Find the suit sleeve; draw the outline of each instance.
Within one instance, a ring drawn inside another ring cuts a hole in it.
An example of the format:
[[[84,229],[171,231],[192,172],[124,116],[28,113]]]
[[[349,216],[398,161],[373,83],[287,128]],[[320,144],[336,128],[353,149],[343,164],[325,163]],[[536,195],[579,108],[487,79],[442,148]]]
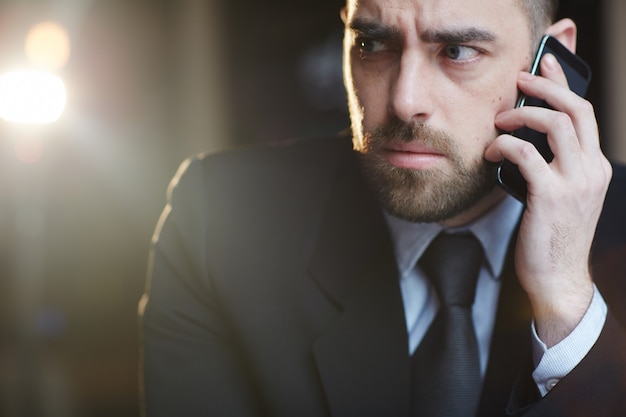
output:
[[[533,396],[528,389],[520,389],[525,383],[518,384],[509,403],[509,416],[552,416],[581,417],[585,416],[604,417],[626,416],[626,350],[626,308],[623,301],[626,294],[626,261],[626,247],[622,247],[595,263],[594,274],[598,282],[598,286],[604,295],[609,309],[604,327],[598,339],[585,358],[544,397],[540,399],[535,395],[533,400],[529,401]]]
[[[154,234],[150,256],[147,287],[140,303],[140,315],[142,339],[141,357],[142,411],[146,417],[184,416],[189,417],[233,415],[243,417],[257,415],[257,404],[243,365],[238,358],[232,336],[220,312],[218,297],[213,289],[206,245],[208,227],[206,218],[210,208],[203,172],[202,162],[194,159],[183,163],[168,190],[168,201]]]
[[[564,378],[543,398],[527,404],[528,396],[527,391],[517,389],[509,404],[507,415],[512,416],[537,417],[575,417],[579,416],[616,417],[625,415],[626,411],[626,360],[626,339],[622,325],[609,313],[605,327],[599,339],[586,358],[569,374]]]

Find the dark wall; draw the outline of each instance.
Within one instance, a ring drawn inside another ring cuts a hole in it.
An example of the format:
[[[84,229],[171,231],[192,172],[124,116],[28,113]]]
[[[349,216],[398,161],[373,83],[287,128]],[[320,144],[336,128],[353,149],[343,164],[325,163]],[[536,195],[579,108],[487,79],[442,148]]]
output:
[[[233,126],[236,143],[279,140],[287,137],[330,133],[349,126],[345,105],[345,98],[341,73],[341,46],[343,26],[339,12],[343,4],[342,0],[305,1],[274,0],[267,2],[223,2],[227,17],[228,61],[229,87],[232,94],[232,106]]]
[[[593,75],[587,96],[590,101],[595,105],[596,113],[601,132],[608,122],[603,95],[605,79],[601,76],[604,72],[603,54],[605,53],[603,40],[601,31],[602,25],[602,1],[592,0],[561,0],[559,17],[568,17],[572,19],[577,23],[578,29],[578,39],[577,52],[591,67]]]

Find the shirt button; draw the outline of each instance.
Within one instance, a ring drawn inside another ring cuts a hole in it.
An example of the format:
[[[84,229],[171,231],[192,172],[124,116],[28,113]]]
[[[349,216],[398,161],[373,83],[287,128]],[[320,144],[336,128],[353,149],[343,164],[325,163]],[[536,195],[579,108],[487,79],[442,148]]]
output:
[[[559,382],[561,380],[557,379],[550,379],[546,382],[545,387],[548,392],[552,390]]]

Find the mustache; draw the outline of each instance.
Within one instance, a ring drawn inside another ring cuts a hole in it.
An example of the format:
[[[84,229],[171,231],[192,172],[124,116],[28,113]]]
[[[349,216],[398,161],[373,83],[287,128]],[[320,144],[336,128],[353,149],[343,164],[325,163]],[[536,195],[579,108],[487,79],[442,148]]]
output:
[[[453,155],[457,154],[456,142],[452,138],[447,132],[433,128],[427,124],[418,122],[412,123],[407,123],[399,119],[395,118],[382,125],[375,128],[369,132],[365,132],[367,147],[367,151],[373,151],[381,149],[389,143],[394,142],[410,143],[414,141],[419,142],[434,148],[447,155]]]

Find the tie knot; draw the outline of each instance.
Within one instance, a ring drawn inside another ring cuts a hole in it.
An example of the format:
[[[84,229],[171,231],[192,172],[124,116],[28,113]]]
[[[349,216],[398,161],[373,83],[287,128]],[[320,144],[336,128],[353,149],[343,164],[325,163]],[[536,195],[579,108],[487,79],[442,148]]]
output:
[[[482,263],[483,255],[482,246],[471,232],[450,234],[440,233],[431,243],[421,258],[419,264],[437,291],[441,304],[448,306],[452,305],[471,306],[474,301],[478,273]]]

